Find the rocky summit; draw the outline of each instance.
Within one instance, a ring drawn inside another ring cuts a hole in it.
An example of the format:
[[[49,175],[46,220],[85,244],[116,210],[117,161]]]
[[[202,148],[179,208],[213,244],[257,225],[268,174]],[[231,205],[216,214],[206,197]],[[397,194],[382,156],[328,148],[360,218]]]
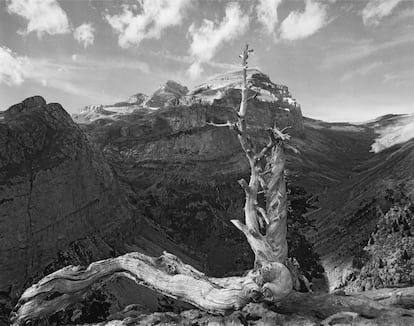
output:
[[[0,287],[3,303],[14,299],[34,280],[67,264],[84,264],[130,251],[139,251],[156,256],[166,249],[212,276],[239,274],[253,265],[253,257],[247,242],[229,220],[243,216],[244,193],[236,181],[249,176],[249,167],[233,129],[216,125],[235,122],[235,110],[241,101],[241,72],[236,71],[216,76],[191,90],[170,80],[149,96],[138,93],[124,101],[109,105],[93,105],[70,117],[59,104],[49,104],[41,97],[29,98],[0,114]],[[276,124],[279,128],[290,127],[291,143],[301,153],[289,155],[287,167],[290,206],[289,215],[289,256],[295,260],[315,291],[342,290],[353,292],[392,286],[413,285],[414,194],[413,155],[414,140],[410,135],[412,116],[387,116],[363,124],[329,123],[303,117],[301,107],[286,86],[273,83],[267,75],[255,69],[248,69],[249,92],[248,131],[256,146],[266,145],[266,130]],[[129,304],[136,303],[137,297],[159,312],[177,307],[175,313],[145,316],[150,319],[177,321],[211,318],[196,311],[182,314],[176,304],[163,297],[155,297],[125,281],[109,284],[103,293],[94,293],[85,304],[91,312],[99,305],[99,316],[116,315],[116,310],[128,314]],[[274,321],[282,317],[270,312]],[[93,318],[79,321],[96,322]],[[3,304],[5,312],[11,304]]]

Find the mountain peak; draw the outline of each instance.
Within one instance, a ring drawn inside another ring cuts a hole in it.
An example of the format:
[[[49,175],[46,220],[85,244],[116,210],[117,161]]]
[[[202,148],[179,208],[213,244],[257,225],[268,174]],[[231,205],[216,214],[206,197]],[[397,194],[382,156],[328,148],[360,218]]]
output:
[[[256,94],[256,99],[263,102],[269,102],[274,103],[278,102],[278,106],[288,110],[292,107],[301,107],[292,96],[287,86],[273,83],[267,75],[255,68],[251,68],[247,70],[247,83],[250,91],[254,94]],[[196,97],[202,102],[208,102],[212,103],[215,100],[219,100],[228,95],[231,90],[240,90],[242,86],[242,70],[236,70],[217,75],[211,78],[205,82],[199,85],[192,90],[189,95]]]
[[[172,80],[168,80],[165,84],[162,85],[154,92],[146,103],[145,102],[146,106],[154,108],[161,108],[178,102],[180,98],[188,93],[188,88]]]

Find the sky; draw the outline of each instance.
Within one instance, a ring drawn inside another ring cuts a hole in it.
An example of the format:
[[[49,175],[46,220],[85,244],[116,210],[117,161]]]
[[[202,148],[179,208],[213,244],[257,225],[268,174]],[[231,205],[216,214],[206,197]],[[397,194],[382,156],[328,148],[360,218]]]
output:
[[[208,0],[0,0],[0,111],[30,96],[41,95],[49,102],[60,102],[69,113],[75,113],[90,104],[112,104],[126,99],[131,95],[140,92],[150,95],[167,80],[174,80],[190,88],[217,74],[241,68],[239,55],[246,42],[255,50],[248,63],[267,74],[274,83],[287,85],[301,106],[305,116],[328,121],[362,121],[391,113],[414,113],[414,0],[264,0],[246,1]]]

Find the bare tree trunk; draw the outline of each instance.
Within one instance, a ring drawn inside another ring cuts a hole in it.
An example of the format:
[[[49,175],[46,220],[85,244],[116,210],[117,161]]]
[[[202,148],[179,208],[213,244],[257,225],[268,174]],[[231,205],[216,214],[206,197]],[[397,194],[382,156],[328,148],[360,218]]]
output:
[[[290,139],[287,135],[275,127],[268,130],[269,136],[269,142],[260,152],[256,152],[256,147],[251,140],[248,134],[246,116],[248,102],[247,91],[247,76],[248,58],[251,51],[247,44],[242,55],[242,97],[239,111],[237,115],[238,121],[234,127],[238,133],[239,140],[249,162],[250,168],[250,179],[249,184],[244,180],[238,181],[245,190],[246,198],[244,210],[245,214],[245,225],[238,220],[232,220],[233,224],[244,233],[255,255],[255,267],[268,279],[277,280],[278,286],[269,282],[262,286],[264,296],[269,299],[279,300],[290,292],[293,283],[291,274],[285,265],[288,251],[286,236],[287,230],[287,207],[286,184],[284,178],[284,172],[286,159],[283,141]],[[259,205],[258,198],[258,191],[264,191],[266,204],[264,208]],[[271,158],[266,160],[269,153]],[[283,284],[282,289],[279,284]]]

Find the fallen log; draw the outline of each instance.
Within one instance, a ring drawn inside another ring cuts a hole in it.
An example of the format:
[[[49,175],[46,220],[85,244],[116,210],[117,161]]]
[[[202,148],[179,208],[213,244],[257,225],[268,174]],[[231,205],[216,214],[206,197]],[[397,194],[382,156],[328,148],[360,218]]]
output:
[[[403,301],[391,301],[396,290],[400,291],[399,298],[406,296],[411,298],[414,288],[402,289],[386,289],[351,295],[339,295],[324,293],[304,293],[290,292],[290,286],[285,283],[283,275],[285,266],[281,264],[261,269],[249,271],[244,277],[211,278],[182,261],[172,254],[165,253],[159,257],[151,257],[138,253],[129,253],[122,256],[92,263],[87,269],[77,266],[68,266],[47,276],[26,290],[21,297],[11,316],[12,325],[24,325],[28,322],[35,324],[37,320],[43,320],[59,311],[63,311],[71,305],[80,301],[93,285],[103,286],[107,281],[120,277],[130,278],[137,283],[172,298],[186,302],[200,309],[216,315],[224,315],[241,309],[251,301],[265,301],[269,303],[272,310],[282,314],[298,314],[313,317],[322,320],[334,315],[349,312],[355,313],[364,318],[387,320],[400,320],[408,317],[414,325],[414,313],[401,307]],[[277,288],[277,293],[285,293],[284,297],[274,298],[273,296],[267,297],[269,284]],[[271,274],[274,279],[269,279],[269,269]]]
[[[79,266],[68,266],[48,275],[26,290],[19,300],[11,316],[12,325],[25,325],[26,322],[41,319],[66,308],[81,299],[93,285],[102,284],[111,279],[122,277],[130,278],[137,283],[169,297],[189,303],[194,306],[213,314],[222,314],[243,308],[247,303],[260,298],[270,301],[274,301],[273,293],[269,289],[277,289],[280,298],[289,293],[291,288],[291,284],[286,284],[285,279],[291,274],[283,264],[275,263],[267,265],[263,268],[248,272],[246,276],[222,278],[211,278],[189,265],[184,264],[181,260],[172,254],[166,253],[157,258],[134,252],[117,257],[92,263],[86,269]]]

